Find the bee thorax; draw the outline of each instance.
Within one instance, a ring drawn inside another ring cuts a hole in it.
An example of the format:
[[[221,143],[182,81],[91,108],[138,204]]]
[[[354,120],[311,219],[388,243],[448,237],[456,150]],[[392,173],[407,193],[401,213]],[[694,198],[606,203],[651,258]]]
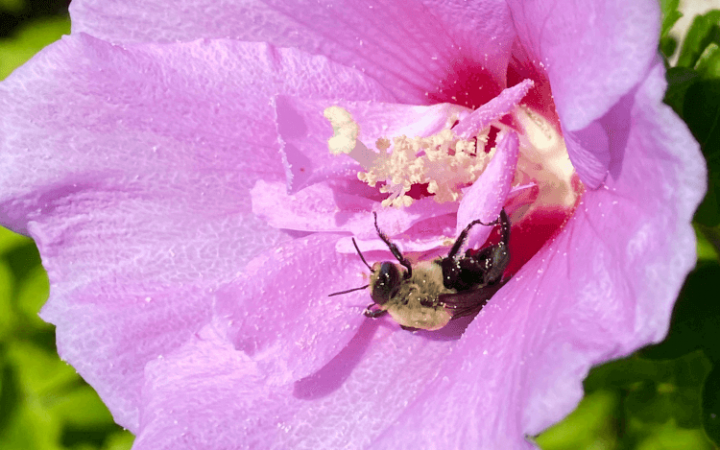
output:
[[[441,267],[431,262],[425,262],[418,265],[414,270],[411,278],[404,281],[386,307],[388,312],[396,322],[406,327],[430,330],[436,330],[445,326],[453,316],[440,304],[438,299],[441,294],[456,292],[444,287]]]

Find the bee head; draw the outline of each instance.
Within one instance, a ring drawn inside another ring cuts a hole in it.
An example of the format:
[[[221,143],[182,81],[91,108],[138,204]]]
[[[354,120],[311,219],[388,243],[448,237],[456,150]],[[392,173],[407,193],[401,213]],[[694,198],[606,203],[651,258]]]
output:
[[[392,298],[402,283],[402,278],[399,270],[395,264],[386,261],[381,263],[375,263],[372,270],[371,281],[372,290],[371,295],[372,300],[378,305],[382,305]]]

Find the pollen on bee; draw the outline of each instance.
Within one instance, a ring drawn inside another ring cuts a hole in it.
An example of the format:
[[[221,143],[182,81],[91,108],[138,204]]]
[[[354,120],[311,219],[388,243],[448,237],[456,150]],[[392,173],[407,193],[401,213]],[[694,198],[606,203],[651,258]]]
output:
[[[450,128],[457,122],[457,117],[450,117],[445,128],[438,133],[427,137],[409,137],[404,135],[391,137],[381,137],[375,142],[376,152],[370,150],[358,140],[359,126],[352,118],[349,112],[338,106],[333,106],[325,110],[324,115],[331,122],[335,134],[328,142],[330,151],[336,155],[343,153],[351,157],[360,163],[364,170],[358,173],[358,178],[374,188],[380,182],[380,192],[390,194],[382,203],[383,206],[404,207],[410,206],[415,199],[407,194],[414,185],[426,185],[428,191],[438,203],[457,201],[463,196],[461,189],[473,183],[485,169],[492,155],[478,150],[477,143],[486,144],[489,129],[483,130],[468,140],[458,138]]]

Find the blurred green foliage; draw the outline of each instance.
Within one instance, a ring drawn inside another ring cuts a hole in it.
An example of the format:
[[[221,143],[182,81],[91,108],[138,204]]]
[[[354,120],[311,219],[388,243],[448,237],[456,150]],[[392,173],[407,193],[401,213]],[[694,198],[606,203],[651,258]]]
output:
[[[48,19],[59,18],[67,19],[70,0],[0,0],[0,39],[5,39],[15,35],[18,27],[26,27],[28,23],[35,22],[39,23]]]
[[[669,88],[665,100],[685,121],[702,146],[710,171],[708,194],[696,216],[699,264],[689,277],[675,307],[670,333],[664,342],[644,349],[629,357],[594,368],[584,382],[586,397],[568,418],[537,437],[537,442],[544,450],[644,450],[657,449],[690,450],[718,449],[714,443],[720,442],[720,320],[720,263],[720,207],[720,137],[720,11],[710,12],[695,19],[682,45],[668,32],[681,16],[678,10],[679,0],[660,0],[663,16],[660,50],[666,59]],[[48,281],[32,241],[0,228],[0,447],[4,450],[127,450],[132,446],[133,436],[116,425],[95,392],[55,353],[54,328],[40,320],[37,314],[48,295]],[[64,16],[47,16],[63,2],[25,2],[21,0],[0,0],[0,17],[13,26],[12,36],[0,40],[0,80],[43,47],[70,31],[69,20]],[[672,68],[667,60],[679,50],[678,64]],[[25,19],[31,16],[45,18],[28,23]]]
[[[0,447],[4,450],[127,450],[132,446],[133,436],[115,425],[110,414],[93,389],[82,380],[72,367],[60,360],[55,350],[54,327],[42,321],[37,315],[48,294],[48,281],[35,246],[31,240],[0,228]]]
[[[8,39],[0,40],[0,79],[4,79],[17,67],[21,65],[29,59],[40,50],[63,35],[70,33],[70,22],[67,18],[57,17],[34,22],[17,29],[15,37]]]
[[[677,46],[677,41],[669,34],[672,28],[678,20],[683,16],[678,9],[679,5],[679,0],[660,0],[663,19],[661,28],[660,43],[661,52],[667,55],[671,55],[675,50]]]
[[[0,11],[4,11],[12,13],[19,13],[23,10],[24,4],[24,0],[0,0]]]

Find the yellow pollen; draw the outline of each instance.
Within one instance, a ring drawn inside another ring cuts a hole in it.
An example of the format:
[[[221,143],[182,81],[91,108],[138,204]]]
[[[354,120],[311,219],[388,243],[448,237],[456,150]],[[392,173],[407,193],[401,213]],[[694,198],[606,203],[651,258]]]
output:
[[[349,112],[342,107],[332,106],[324,110],[324,117],[329,120],[333,128],[334,136],[328,140],[328,146],[331,153],[335,155],[346,154],[356,160],[362,167],[366,169],[372,166],[377,155],[366,147],[361,141],[357,140],[357,136],[359,132],[359,126],[354,120]]]
[[[342,153],[348,154],[353,150],[356,145],[357,137],[359,130],[359,125],[353,119],[348,111],[338,106],[331,106],[324,110],[324,117],[329,120],[333,128],[334,136],[330,139],[328,143],[330,151],[335,155]]]
[[[361,163],[366,172],[358,172],[358,178],[374,188],[378,182],[386,183],[379,188],[381,192],[391,194],[382,202],[382,206],[407,207],[415,200],[407,195],[413,185],[427,184],[427,189],[438,203],[457,201],[462,197],[461,189],[475,182],[489,162],[493,152],[486,154],[481,147],[479,153],[474,140],[463,140],[456,137],[450,127],[455,120],[449,120],[447,127],[438,133],[427,137],[418,137],[410,138],[404,135],[389,139],[383,136],[374,143],[380,153],[370,152],[357,138],[359,128],[347,111],[335,105],[325,110],[325,116],[332,124],[335,134],[329,141],[330,150],[333,154],[346,153]],[[374,156],[363,155],[362,161],[358,158],[357,149],[360,145]],[[486,142],[489,129],[485,129],[476,138],[482,144]],[[352,145],[350,151],[345,151]]]

